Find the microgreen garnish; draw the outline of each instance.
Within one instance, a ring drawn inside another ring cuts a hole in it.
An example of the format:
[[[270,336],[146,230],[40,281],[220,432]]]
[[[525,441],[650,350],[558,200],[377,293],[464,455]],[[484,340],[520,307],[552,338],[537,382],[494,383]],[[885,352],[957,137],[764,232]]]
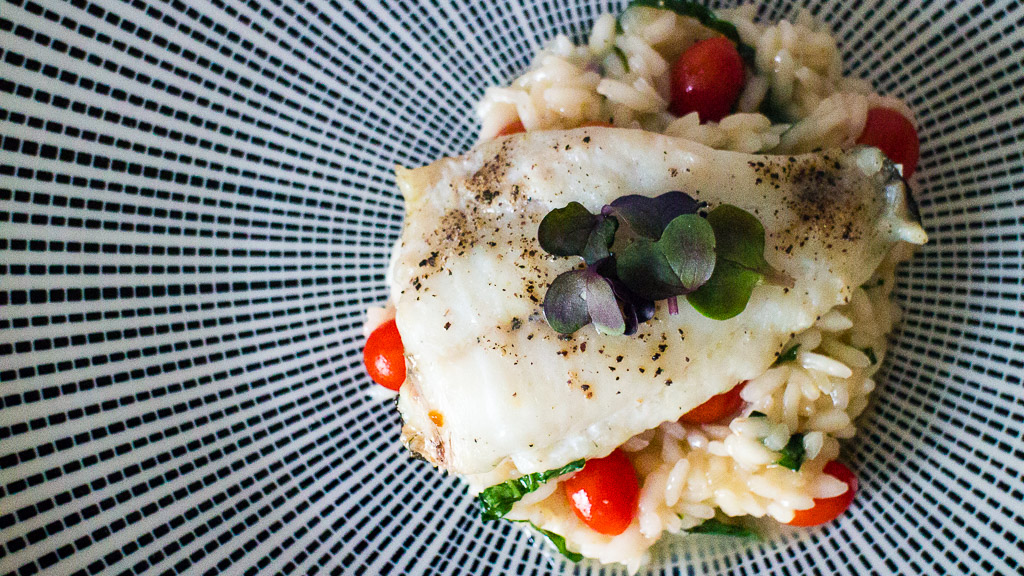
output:
[[[687,530],[687,532],[695,534],[723,535],[751,539],[758,539],[758,534],[751,529],[741,525],[725,523],[715,518],[711,518],[702,523]]]
[[[601,216],[615,218],[622,231],[616,234],[616,250],[621,250],[624,244],[640,238],[658,240],[667,226],[679,216],[695,213],[705,205],[680,191],[671,191],[655,197],[649,197],[638,195],[629,195],[617,198],[601,209]]]
[[[534,473],[487,488],[477,496],[481,507],[481,515],[483,520],[498,520],[511,510],[514,504],[527,494],[537,490],[540,486],[553,478],[582,469],[586,461],[581,459],[570,463],[561,468],[544,472]]]
[[[703,286],[688,296],[688,301],[698,312],[710,318],[722,320],[732,318],[744,310],[755,286],[765,281],[784,286],[793,286],[793,279],[773,269],[764,259],[765,229],[755,216],[737,207],[725,204],[709,212],[707,219],[715,233],[717,261],[714,272]]]
[[[660,300],[691,293],[709,280],[715,265],[715,234],[708,221],[694,214],[684,214],[671,221],[657,241],[639,237],[617,255],[617,271],[628,287],[641,296],[654,300]]]
[[[711,319],[728,319],[743,311],[755,285],[766,280],[791,285],[792,280],[771,268],[764,259],[765,232],[757,218],[736,206],[721,205],[704,218],[696,213],[705,205],[677,190],[653,198],[637,195],[621,196],[594,214],[576,201],[548,213],[539,225],[538,239],[542,248],[555,256],[581,256],[587,266],[562,273],[551,284],[544,298],[544,311],[550,325],[559,333],[570,334],[590,323],[602,334],[634,334],[639,324],[653,317],[655,301],[668,299],[671,314],[678,312],[676,297],[685,295],[696,310]]]
[[[592,214],[581,204],[577,202],[572,202],[562,208],[556,209],[548,213],[542,221],[538,230],[538,239],[542,248],[549,253],[558,256],[582,256],[599,222],[599,217]]]
[[[670,10],[684,17],[691,17],[697,20],[704,26],[721,34],[736,44],[739,54],[748,65],[753,65],[755,56],[755,49],[741,41],[737,28],[732,23],[717,17],[711,9],[700,3],[690,0],[632,0],[626,9],[638,6]]]
[[[771,366],[774,367],[787,363],[792,362],[796,360],[800,344],[797,344],[782,352]]]
[[[599,274],[595,264],[581,270],[575,270],[559,275],[553,282],[546,293],[544,307],[549,324],[559,333],[567,334],[572,333],[593,321],[598,332],[606,334],[623,334],[625,330],[625,321],[619,309],[610,281]]]

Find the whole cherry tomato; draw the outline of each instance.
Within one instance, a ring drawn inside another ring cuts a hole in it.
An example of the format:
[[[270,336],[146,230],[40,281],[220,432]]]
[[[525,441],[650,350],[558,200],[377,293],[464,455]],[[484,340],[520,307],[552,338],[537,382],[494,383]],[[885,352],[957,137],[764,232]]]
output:
[[[637,514],[640,486],[633,466],[621,450],[617,449],[609,455],[603,458],[588,460],[583,468],[564,482],[565,493],[575,514],[594,531],[607,535],[618,535],[625,531]]]
[[[693,112],[697,112],[701,122],[719,121],[733,110],[742,91],[745,81],[743,62],[733,42],[723,37],[716,37],[698,42],[686,50],[673,65],[671,72],[671,99],[669,111],[679,117]]]
[[[364,363],[369,374],[375,382],[392,390],[398,391],[406,377],[406,366],[404,354],[404,347],[394,318],[375,329],[368,338],[364,350]]]

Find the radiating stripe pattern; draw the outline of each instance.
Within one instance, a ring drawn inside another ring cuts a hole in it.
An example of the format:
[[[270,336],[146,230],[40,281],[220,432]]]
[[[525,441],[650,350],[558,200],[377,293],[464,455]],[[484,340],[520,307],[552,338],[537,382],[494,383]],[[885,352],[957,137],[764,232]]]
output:
[[[622,8],[618,2],[343,0],[0,0],[0,576],[115,574],[497,574],[622,573],[586,563],[574,568],[509,524],[482,524],[460,485],[405,455],[398,440],[400,421],[392,403],[373,396],[361,361],[363,311],[386,298],[384,271],[404,214],[391,171],[396,164],[413,166],[468,149],[477,139],[472,107],[486,86],[507,81],[526,66],[535,48],[560,32],[579,38],[599,13]],[[906,312],[860,438],[846,448],[864,487],[852,512],[836,525],[749,542],[702,538],[661,548],[650,571],[656,574],[1012,574],[1024,571],[1024,286],[1024,105],[1024,6],[1019,2],[812,2],[805,4],[837,31],[850,73],[908,101],[921,120],[922,159],[915,191],[932,242],[901,271],[897,297]],[[760,14],[774,20],[789,13],[789,3],[767,1]]]

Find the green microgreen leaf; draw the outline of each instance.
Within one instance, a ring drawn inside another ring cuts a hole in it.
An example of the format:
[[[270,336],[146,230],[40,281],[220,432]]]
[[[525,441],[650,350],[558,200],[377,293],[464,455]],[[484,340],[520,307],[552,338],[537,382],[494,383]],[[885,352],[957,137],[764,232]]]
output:
[[[753,66],[756,52],[754,48],[742,42],[737,29],[732,23],[717,17],[711,9],[697,2],[690,0],[632,0],[626,9],[636,6],[656,8],[673,11],[682,16],[695,18],[703,25],[721,34],[736,44],[739,54],[747,64]]]
[[[515,503],[527,494],[537,490],[540,486],[553,478],[582,469],[586,461],[581,459],[570,463],[560,468],[543,472],[529,474],[485,489],[477,496],[481,509],[482,520],[496,520],[502,517],[510,511]]]
[[[659,300],[689,293],[696,289],[710,278],[715,265],[715,235],[707,221],[693,214],[685,214],[677,217],[668,224],[659,240],[638,239],[629,244],[617,259],[619,276],[630,289],[645,298]]]
[[[688,301],[701,315],[718,320],[726,320],[734,317],[743,311],[752,294],[754,287],[762,281],[761,275],[719,257],[711,277],[703,286],[687,296]]]
[[[782,456],[776,463],[777,464],[795,471],[799,470],[804,460],[805,452],[802,433],[795,433],[790,438],[785,447],[779,451]]]
[[[610,249],[613,243],[618,227],[618,223],[616,219],[612,218],[604,218],[594,227],[590,234],[587,242],[584,248],[580,254],[589,265],[610,256]]]
[[[667,259],[652,240],[642,239],[629,244],[616,258],[618,277],[633,291],[650,300],[660,300],[683,293],[684,289]]]
[[[756,272],[763,273],[771,268],[764,259],[765,239],[765,229],[757,218],[748,212],[730,204],[724,204],[709,212],[707,219],[714,231],[716,242],[716,252],[721,257]]]
[[[708,221],[694,214],[686,214],[677,217],[669,223],[656,245],[668,262],[686,292],[691,292],[706,282],[712,274],[716,259],[716,235]]]
[[[787,363],[792,362],[796,360],[800,344],[797,344],[782,352],[771,366],[774,367]]]
[[[591,234],[598,222],[598,217],[592,214],[581,204],[577,202],[571,202],[565,207],[553,210],[547,214],[541,222],[538,231],[538,239],[542,248],[549,253],[558,256],[567,256],[582,255],[590,239]]]
[[[721,521],[715,518],[711,518],[701,524],[687,530],[687,532],[695,534],[723,535],[751,539],[759,539],[758,534],[749,528],[736,524],[729,524]]]
[[[755,216],[735,206],[724,204],[709,212],[707,219],[714,231],[717,257],[715,268],[708,282],[688,296],[688,301],[700,313],[710,318],[722,320],[732,318],[744,310],[755,286],[767,279],[774,283],[791,286],[793,281],[786,275],[773,269],[764,259],[765,229]]]

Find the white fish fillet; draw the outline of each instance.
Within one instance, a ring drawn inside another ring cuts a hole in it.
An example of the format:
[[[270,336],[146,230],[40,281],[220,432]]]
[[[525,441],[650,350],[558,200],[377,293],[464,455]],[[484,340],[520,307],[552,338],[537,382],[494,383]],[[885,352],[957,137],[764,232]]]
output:
[[[406,224],[392,264],[391,287],[410,371],[399,398],[405,444],[438,467],[488,486],[512,476],[556,468],[576,459],[604,456],[637,433],[684,414],[707,399],[767,370],[791,336],[808,328],[867,279],[895,242],[926,242],[897,170],[873,147],[795,156],[761,156],[714,150],[692,142],[642,131],[585,127],[569,131],[533,132],[486,143],[466,154],[414,170],[398,169],[398,181],[407,203]],[[623,194],[657,195],[678,189],[709,204],[732,203],[756,215],[767,229],[766,260],[795,279],[795,287],[757,286],[745,311],[729,321],[707,320],[681,299],[679,315],[668,315],[664,302],[634,336],[602,336],[591,325],[562,338],[547,325],[541,308],[547,285],[582,260],[548,256],[536,239],[538,224],[547,212],[577,200],[593,212]]]

